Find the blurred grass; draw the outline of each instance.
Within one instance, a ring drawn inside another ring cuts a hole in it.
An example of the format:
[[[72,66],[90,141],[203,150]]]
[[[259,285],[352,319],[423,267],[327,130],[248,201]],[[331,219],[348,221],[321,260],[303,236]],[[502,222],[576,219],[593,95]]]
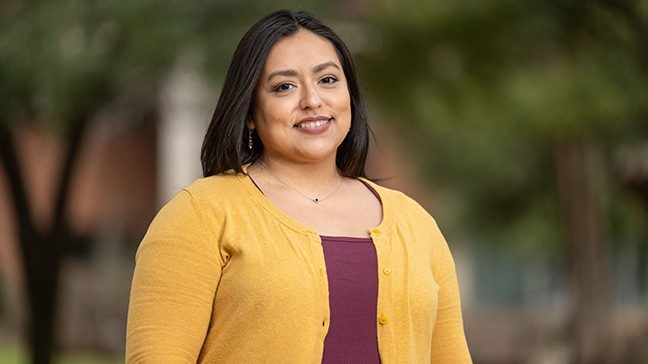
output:
[[[55,363],[76,364],[104,364],[123,363],[123,358],[119,357],[104,357],[96,354],[80,352],[81,353],[73,352],[68,352],[56,355]],[[23,347],[15,343],[5,342],[0,342],[0,364],[14,364],[29,363],[28,354]]]

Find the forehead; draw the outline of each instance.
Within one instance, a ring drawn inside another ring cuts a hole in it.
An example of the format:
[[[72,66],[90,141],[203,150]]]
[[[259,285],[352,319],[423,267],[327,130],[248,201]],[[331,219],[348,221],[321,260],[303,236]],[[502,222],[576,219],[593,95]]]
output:
[[[280,39],[272,48],[269,53],[264,68],[264,75],[278,70],[291,69],[310,68],[326,62],[332,61],[341,66],[337,53],[334,46],[329,40],[307,30],[301,29],[291,35]]]

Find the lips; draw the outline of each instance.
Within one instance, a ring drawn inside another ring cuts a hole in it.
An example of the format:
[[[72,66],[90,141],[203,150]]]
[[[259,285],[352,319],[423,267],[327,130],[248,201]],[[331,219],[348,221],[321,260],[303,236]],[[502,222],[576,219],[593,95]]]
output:
[[[312,121],[307,122],[303,122],[297,125],[296,126],[296,127],[301,128],[314,128],[319,127],[327,123],[330,119],[328,119],[324,120]]]
[[[321,116],[316,117],[312,117],[303,119],[294,125],[297,131],[307,134],[312,135],[317,135],[325,133],[329,128],[335,119],[331,117]]]
[[[311,117],[305,118],[301,120],[296,124],[295,123],[294,127],[301,128],[318,128],[326,124],[332,119],[331,117],[323,116],[318,116],[316,117]]]

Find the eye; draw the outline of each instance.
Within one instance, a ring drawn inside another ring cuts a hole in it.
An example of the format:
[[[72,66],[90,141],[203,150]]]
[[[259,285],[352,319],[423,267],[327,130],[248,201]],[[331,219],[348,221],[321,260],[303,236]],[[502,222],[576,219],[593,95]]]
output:
[[[295,86],[289,83],[283,83],[278,85],[272,90],[275,92],[286,92],[293,88]]]
[[[325,84],[332,84],[338,82],[337,78],[336,78],[332,76],[327,76],[323,78],[322,78],[321,82]]]

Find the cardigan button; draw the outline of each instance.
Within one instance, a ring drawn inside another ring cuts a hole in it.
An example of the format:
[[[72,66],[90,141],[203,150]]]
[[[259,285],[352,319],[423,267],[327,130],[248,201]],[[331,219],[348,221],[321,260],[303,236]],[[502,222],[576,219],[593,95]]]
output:
[[[371,231],[376,235],[379,235],[381,233],[380,229],[376,228]]]
[[[385,268],[384,267],[383,272],[386,275],[390,275],[391,271],[391,269],[389,268]]]
[[[388,322],[388,317],[385,315],[380,315],[378,319],[378,322],[382,325],[386,325]]]

